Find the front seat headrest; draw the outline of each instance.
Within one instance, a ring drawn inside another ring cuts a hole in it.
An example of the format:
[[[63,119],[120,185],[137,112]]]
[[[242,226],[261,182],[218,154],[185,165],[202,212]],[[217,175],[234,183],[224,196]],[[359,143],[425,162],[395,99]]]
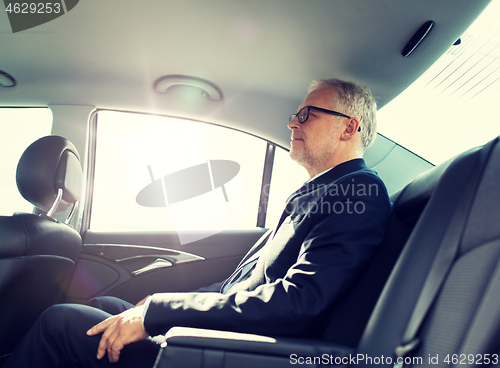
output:
[[[41,138],[30,145],[22,155],[17,166],[16,179],[18,190],[24,198],[35,206],[45,211],[49,210],[56,199],[58,190],[62,189],[63,193],[62,200],[57,208],[57,212],[65,210],[81,199],[83,188],[83,175],[79,155],[74,145],[64,137],[52,135]]]

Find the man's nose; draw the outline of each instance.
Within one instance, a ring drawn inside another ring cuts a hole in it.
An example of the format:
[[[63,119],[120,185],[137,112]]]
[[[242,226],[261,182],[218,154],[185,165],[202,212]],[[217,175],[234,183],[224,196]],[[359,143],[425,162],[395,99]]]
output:
[[[294,118],[290,120],[288,124],[288,128],[291,130],[296,129],[300,126],[300,122],[299,124],[297,116],[294,116]]]

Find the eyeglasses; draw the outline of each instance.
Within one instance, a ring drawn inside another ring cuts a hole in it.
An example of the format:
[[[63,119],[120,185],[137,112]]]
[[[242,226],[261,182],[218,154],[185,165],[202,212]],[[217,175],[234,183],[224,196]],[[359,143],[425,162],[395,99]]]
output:
[[[293,120],[296,116],[297,117],[300,124],[304,123],[308,120],[309,116],[310,110],[313,109],[326,113],[327,113],[347,118],[352,118],[349,116],[332,110],[328,110],[326,109],[313,106],[305,106],[297,113],[291,115],[289,119],[289,122]],[[358,131],[362,130],[359,126]]]

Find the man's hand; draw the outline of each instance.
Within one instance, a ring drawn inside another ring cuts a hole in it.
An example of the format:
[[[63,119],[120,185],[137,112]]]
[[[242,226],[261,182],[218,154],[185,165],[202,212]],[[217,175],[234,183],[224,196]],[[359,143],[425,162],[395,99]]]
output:
[[[103,332],[98,348],[97,359],[103,358],[107,350],[109,362],[113,363],[118,361],[121,350],[128,344],[145,339],[149,336],[143,327],[143,321],[142,317],[144,306],[141,305],[130,309],[117,315],[108,318],[87,331],[87,335],[92,336]]]
[[[151,295],[149,295],[147,296],[138,302],[135,306],[137,307],[145,304],[147,300]]]

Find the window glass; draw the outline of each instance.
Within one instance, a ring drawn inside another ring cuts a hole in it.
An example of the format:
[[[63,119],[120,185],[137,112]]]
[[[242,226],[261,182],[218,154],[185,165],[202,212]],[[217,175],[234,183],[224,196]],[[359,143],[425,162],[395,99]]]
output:
[[[190,120],[110,111],[100,111],[97,117],[96,158],[93,200],[90,227],[94,229],[148,229],[177,230],[182,243],[187,243],[183,231],[200,230],[214,233],[227,229],[242,229],[255,228],[266,147],[266,142],[258,138],[233,130]]]
[[[276,147],[270,190],[269,191],[269,199],[266,220],[266,228],[272,228],[276,226],[285,207],[287,198],[295,191],[301,187],[309,178],[307,171],[301,166],[291,159],[288,152],[282,148]]]
[[[0,171],[2,174],[0,177],[0,215],[11,215],[15,212],[27,212],[31,213],[33,209],[33,205],[24,199],[19,193],[16,183],[16,171],[18,162],[22,154],[27,147],[37,139],[50,134],[52,123],[52,112],[47,108],[0,108],[0,129],[2,133],[0,136]]]
[[[500,23],[497,18],[500,11],[500,1],[492,1],[461,37],[459,44],[453,46],[404,92],[381,110],[378,115],[379,129],[381,133],[434,164],[438,164],[472,147],[484,144],[500,134],[497,106],[500,96]]]

